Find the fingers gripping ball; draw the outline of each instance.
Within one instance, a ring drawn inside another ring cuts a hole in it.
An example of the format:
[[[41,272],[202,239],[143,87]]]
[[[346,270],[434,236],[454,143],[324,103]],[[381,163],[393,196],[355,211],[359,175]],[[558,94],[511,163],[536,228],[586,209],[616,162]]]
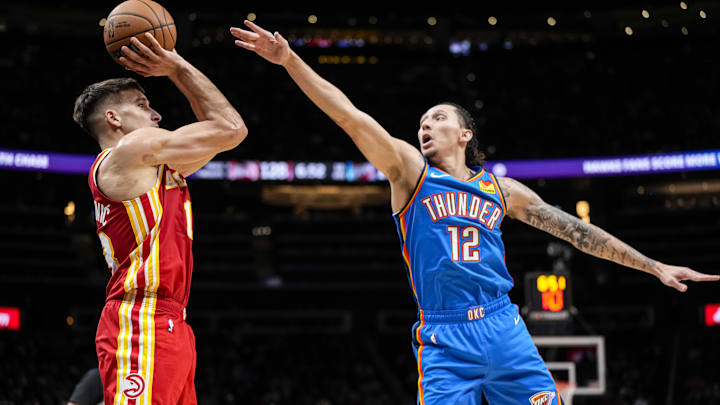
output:
[[[104,42],[107,50],[116,62],[122,56],[121,47],[126,46],[131,47],[137,51],[130,43],[130,39],[134,36],[146,45],[150,45],[143,33],[150,32],[164,49],[169,51],[174,49],[177,36],[176,26],[173,19],[166,9],[159,4],[151,0],[129,0],[120,4],[112,10],[106,20],[104,28]]]

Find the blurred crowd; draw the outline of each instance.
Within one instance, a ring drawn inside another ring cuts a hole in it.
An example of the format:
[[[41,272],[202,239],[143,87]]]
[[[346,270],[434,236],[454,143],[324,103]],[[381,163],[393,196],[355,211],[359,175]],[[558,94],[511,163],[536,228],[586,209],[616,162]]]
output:
[[[466,106],[475,117],[482,146],[490,159],[512,159],[625,154],[710,148],[717,146],[714,134],[720,129],[720,64],[715,36],[628,37],[533,45],[500,41],[487,44],[472,40],[468,55],[453,55],[449,50],[449,38],[463,39],[462,33],[451,32],[435,38],[435,47],[371,44],[358,48],[295,46],[296,52],[321,74],[344,91],[356,106],[368,112],[396,136],[415,143],[419,117],[433,104],[450,100]],[[219,21],[210,26],[178,18],[181,27],[178,52],[205,72],[232,101],[246,121],[251,134],[239,148],[224,155],[229,158],[271,160],[364,160],[339,128],[305,98],[283,69],[233,45],[224,25],[239,22]],[[7,102],[0,105],[0,114],[5,130],[1,147],[65,152],[96,153],[97,147],[71,120],[73,100],[87,84],[112,77],[133,75],[111,61],[98,38],[69,36],[58,40],[73,43],[73,53],[46,40],[48,33],[41,30],[36,33],[9,31],[0,35],[3,51],[0,84]],[[166,79],[135,77],[144,85],[153,106],[163,115],[162,127],[173,128],[191,122],[194,118],[184,98]],[[334,55],[376,57],[377,63],[320,64],[324,57]],[[266,28],[292,33],[296,26],[271,19],[257,23],[275,25]],[[533,33],[505,33],[509,36],[532,36]]]

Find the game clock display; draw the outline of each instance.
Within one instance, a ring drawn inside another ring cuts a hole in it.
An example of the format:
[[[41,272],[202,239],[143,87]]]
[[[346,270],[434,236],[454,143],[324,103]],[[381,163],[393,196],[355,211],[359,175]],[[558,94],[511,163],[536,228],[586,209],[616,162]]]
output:
[[[526,274],[525,281],[525,288],[526,306],[530,320],[544,321],[566,321],[570,319],[571,297],[571,282],[570,275],[566,273],[535,272]]]

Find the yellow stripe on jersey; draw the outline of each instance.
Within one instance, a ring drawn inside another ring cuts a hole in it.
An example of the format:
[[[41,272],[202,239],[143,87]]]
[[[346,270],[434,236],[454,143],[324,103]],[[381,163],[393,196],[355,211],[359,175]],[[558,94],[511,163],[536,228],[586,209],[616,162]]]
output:
[[[134,209],[132,205],[132,200],[130,201],[123,201],[123,205],[124,205],[131,225],[137,246],[139,246],[142,242],[140,227],[140,225],[136,218],[134,214]]]
[[[503,208],[503,216],[507,213],[506,204],[502,191],[496,178],[492,173],[489,173],[492,181],[498,193],[501,204]]]
[[[146,388],[141,397],[136,400],[137,405],[152,405],[152,384],[154,371],[155,327],[154,319],[157,302],[156,293],[159,286],[159,226],[163,211],[158,191],[162,182],[161,175],[164,171],[164,164],[158,167],[158,179],[154,187],[147,194],[155,225],[150,229],[141,198],[123,202],[137,245],[130,255],[131,262],[124,283],[125,295],[118,311],[118,319],[119,329],[116,356],[117,367],[116,386],[114,405],[124,405],[129,400],[122,393],[122,385],[125,378],[132,370],[132,338],[133,334],[132,309],[136,301],[138,283],[137,276],[143,263],[145,264],[145,289],[139,315],[138,358],[138,371],[146,381]],[[151,250],[147,260],[143,260],[143,241],[150,235]]]
[[[153,188],[151,190],[146,193],[148,197],[149,205],[151,209],[152,214],[154,223],[153,228],[157,227],[158,223],[158,211],[155,200],[155,194],[156,190],[157,189]]]
[[[98,157],[102,158],[110,152],[113,148],[108,148],[104,150],[98,155]]]
[[[131,262],[127,272],[124,284],[124,288],[126,293],[138,287],[136,278],[137,272],[142,261],[142,244],[143,240],[141,237],[142,232],[141,229],[142,225],[136,216],[134,208],[132,204],[133,201],[123,201],[136,242],[136,246],[130,254],[130,258]]]
[[[145,334],[147,338],[145,354],[147,362],[144,369],[146,384],[146,390],[144,394],[148,405],[152,405],[152,394],[154,370],[155,334],[155,324],[154,319],[156,307],[157,299],[156,295],[148,295],[148,299],[146,316],[148,321],[146,325]]]
[[[162,207],[159,194],[160,186],[162,184],[158,183],[154,188],[150,190],[151,196],[150,200],[153,210],[155,217],[155,223],[158,224],[162,213]]]
[[[161,183],[160,178],[158,182],[148,193],[149,201],[153,212],[155,223],[151,233],[151,249],[150,254],[146,263],[147,278],[146,289],[146,295],[148,298],[145,314],[146,322],[144,332],[144,336],[146,344],[144,354],[147,361],[144,370],[146,378],[146,390],[142,398],[148,405],[152,404],[152,392],[154,372],[155,326],[154,319],[157,301],[156,294],[159,284],[159,259],[160,251],[159,247],[160,235],[160,225],[163,211],[159,195],[159,190]]]
[[[121,304],[118,312],[119,320],[119,327],[118,342],[116,354],[117,373],[116,380],[116,390],[113,405],[121,405],[125,404],[127,400],[122,393],[122,384],[125,378],[130,372],[132,348],[132,309],[136,294],[136,290],[131,290],[124,298]]]
[[[123,201],[137,245],[130,255],[130,264],[124,282],[125,295],[119,311],[119,321],[120,331],[118,337],[118,350],[116,356],[118,367],[118,371],[115,405],[122,405],[127,402],[120,388],[124,379],[132,370],[132,338],[133,334],[132,311],[137,295],[137,289],[138,285],[137,276],[143,261],[143,241],[148,232],[147,223],[143,213],[141,199],[127,201]],[[147,341],[144,337],[144,331],[146,321],[141,314],[139,321],[139,354],[142,355],[143,347]],[[144,361],[139,358],[138,367],[140,372]]]
[[[159,189],[159,188],[162,183],[165,171],[165,164],[160,164],[162,165],[158,166],[158,177],[156,183],[154,187],[157,189]]]
[[[129,202],[135,215],[136,220],[140,226],[139,226],[141,241],[145,240],[148,234],[149,227],[146,219],[142,202],[140,197],[136,199]]]
[[[465,181],[467,182],[471,182],[476,180],[482,176],[484,174],[485,170],[483,167],[480,172],[477,173],[469,179]]]
[[[149,222],[146,217],[144,208],[141,198],[136,199],[137,205],[134,206],[134,211],[149,234],[150,252],[148,256],[144,261],[144,274],[145,284],[143,298],[139,313],[139,324],[138,371],[143,377],[146,383],[146,387],[141,396],[136,399],[136,405],[150,405],[152,401],[148,401],[150,389],[149,371],[151,363],[155,360],[149,354],[150,349],[154,344],[151,330],[154,330],[154,312],[153,310],[155,298],[156,299],[151,287],[153,276],[155,269],[153,258],[153,245],[157,243],[156,232],[158,225],[152,196],[153,188],[146,193],[154,221],[153,228],[149,228]],[[148,237],[145,233],[144,237]]]
[[[137,289],[136,291],[137,283],[135,278],[141,259],[142,239],[139,240],[139,229],[140,225],[135,217],[131,203],[125,200],[124,204],[133,233],[138,246],[131,252],[130,257],[131,262],[126,274],[124,285],[125,294],[119,310],[119,324],[118,347],[116,356],[118,369],[116,393],[114,401],[114,405],[122,405],[128,401],[122,393],[121,386],[125,377],[130,373],[131,362],[132,346],[131,341],[133,329],[132,320],[132,309],[136,297]]]
[[[91,168],[91,173],[93,178],[93,182],[97,185],[96,175],[96,171],[99,164],[112,149],[113,148],[110,148],[103,150],[98,156],[93,164]]]
[[[159,273],[159,226],[156,230],[155,240],[152,247],[151,256],[148,264],[152,263],[152,278],[153,282],[149,284],[151,290],[148,294],[150,298],[148,303],[146,336],[147,334],[147,352],[146,381],[147,405],[152,404],[152,392],[154,372],[155,332],[155,324],[154,319],[157,301],[156,294],[158,285]]]
[[[145,314],[147,311],[146,307],[147,307],[148,296],[144,293],[140,306],[138,317],[138,344],[137,367],[137,373],[141,375],[145,380],[147,379],[145,370],[147,362],[147,354],[146,356],[148,342],[147,341],[147,319]],[[136,400],[136,405],[144,405],[145,403],[144,399],[146,391],[145,389]]]

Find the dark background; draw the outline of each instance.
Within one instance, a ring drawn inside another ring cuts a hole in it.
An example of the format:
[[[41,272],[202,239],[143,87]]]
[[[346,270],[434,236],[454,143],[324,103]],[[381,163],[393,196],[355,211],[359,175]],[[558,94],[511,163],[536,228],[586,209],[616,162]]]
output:
[[[688,2],[686,11],[675,1],[490,3],[482,8],[459,5],[386,4],[328,8],[295,5],[284,8],[210,1],[164,3],[175,19],[179,33],[178,52],[208,75],[242,114],[250,130],[247,140],[218,160],[364,160],[346,135],[304,97],[283,70],[233,45],[227,28],[256,12],[258,24],[293,39],[369,33],[379,39],[360,48],[295,47],[300,56],[395,136],[416,144],[417,119],[432,105],[449,99],[466,106],[476,118],[481,145],[491,160],[616,155],[718,148],[720,130],[718,32],[719,2]],[[322,210],[270,205],[261,196],[272,183],[191,180],[195,226],[195,271],[188,313],[198,340],[197,392],[200,403],[295,404],[411,404],[416,396],[417,372],[408,337],[416,312],[402,263],[389,205]],[[94,230],[91,196],[84,176],[0,171],[0,306],[19,306],[23,311],[23,331],[0,331],[0,404],[58,404],[67,399],[80,375],[96,364],[93,338],[108,276]],[[720,302],[717,285],[692,285],[684,295],[665,287],[654,277],[574,252],[568,262],[574,282],[573,304],[579,312],[570,333],[606,336],[609,383],[606,396],[575,398],[575,404],[720,404],[718,330],[702,326],[700,310],[705,303]],[[0,5],[0,148],[95,154],[99,147],[71,121],[73,100],[88,83],[129,75],[105,53],[99,21],[114,7],[111,3],[34,1],[31,5],[8,1]],[[657,175],[583,179],[538,179],[525,182],[546,200],[574,214],[577,200],[590,201],[592,221],[655,259],[717,274],[720,255],[720,190],[716,171]],[[504,225],[508,266],[517,284],[510,297],[523,306],[524,273],[552,270],[555,260],[546,253],[553,237],[508,219]],[[139,78],[154,108],[163,115],[162,127],[170,129],[193,121],[192,111],[174,86],[165,78]],[[320,64],[320,56],[376,56],[377,64]],[[451,41],[471,40],[470,55],[456,57],[448,51]],[[62,213],[69,200],[77,204],[73,221]],[[252,231],[259,226],[270,226],[272,235],[257,238]],[[499,18],[496,27],[487,23],[490,15]],[[558,21],[552,28],[545,21],[550,15]],[[425,21],[432,15],[439,22],[433,27]],[[309,14],[317,15],[317,24],[306,22]]]

